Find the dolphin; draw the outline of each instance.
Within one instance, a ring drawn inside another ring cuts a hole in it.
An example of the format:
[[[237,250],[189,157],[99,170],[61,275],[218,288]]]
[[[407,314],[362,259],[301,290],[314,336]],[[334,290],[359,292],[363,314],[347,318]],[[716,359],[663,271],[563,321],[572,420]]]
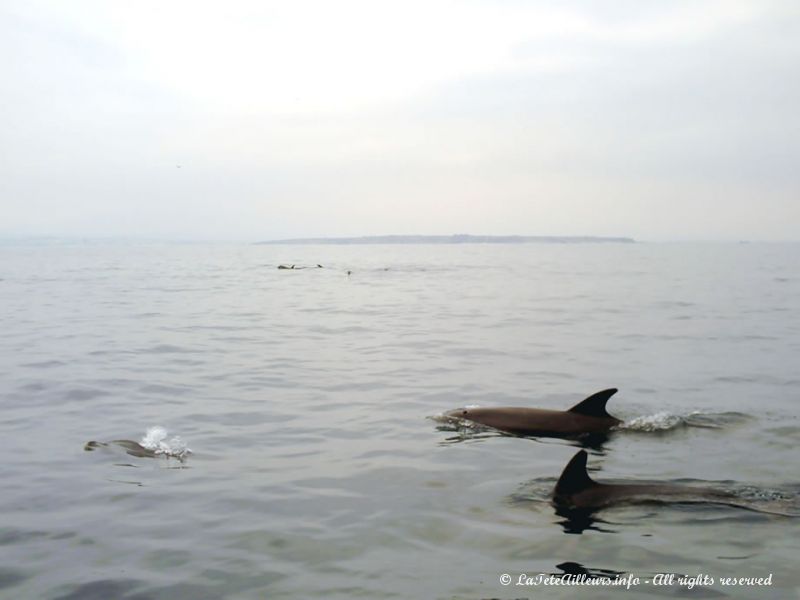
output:
[[[156,452],[143,446],[135,441],[127,440],[113,440],[109,442],[104,442],[90,441],[85,444],[84,450],[89,451],[93,451],[98,448],[104,447],[117,446],[125,450],[126,453],[135,457],[140,457],[153,458],[157,456]]]
[[[782,516],[796,516],[785,512],[786,506],[780,503],[776,504],[753,502],[728,491],[704,487],[666,483],[600,483],[591,479],[587,471],[587,452],[581,449],[573,457],[562,472],[553,492],[553,502],[560,515],[583,512],[590,513],[596,510],[616,505],[657,503],[666,504],[716,504]]]
[[[518,407],[476,408],[463,408],[447,412],[444,416],[470,421],[509,433],[520,435],[556,437],[568,437],[589,434],[604,434],[622,421],[606,413],[606,403],[618,390],[614,387],[593,394],[566,411]]]
[[[281,264],[276,268],[283,270],[300,270],[310,268],[325,268],[320,264],[316,264],[316,267],[300,266],[296,266],[295,264],[289,265],[285,264]]]

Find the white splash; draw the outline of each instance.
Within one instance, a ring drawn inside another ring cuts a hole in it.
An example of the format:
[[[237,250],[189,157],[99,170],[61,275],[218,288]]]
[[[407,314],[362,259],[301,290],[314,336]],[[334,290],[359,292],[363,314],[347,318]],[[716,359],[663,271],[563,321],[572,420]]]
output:
[[[682,426],[687,425],[687,419],[698,413],[694,412],[687,415],[678,415],[665,412],[661,412],[651,415],[646,415],[634,418],[624,422],[616,427],[615,429],[645,432],[667,431]]]
[[[143,447],[153,451],[158,455],[177,458],[181,460],[185,459],[192,452],[179,436],[174,436],[167,441],[168,432],[164,427],[158,426],[148,428],[145,435],[140,442]]]

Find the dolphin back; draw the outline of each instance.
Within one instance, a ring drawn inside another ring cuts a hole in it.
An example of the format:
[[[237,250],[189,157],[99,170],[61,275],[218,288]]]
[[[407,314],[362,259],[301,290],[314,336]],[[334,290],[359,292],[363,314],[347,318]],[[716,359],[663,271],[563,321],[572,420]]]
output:
[[[114,445],[124,450],[129,455],[137,457],[145,457],[152,458],[158,456],[154,450],[147,448],[136,442],[131,440],[113,440],[109,442],[88,441],[84,446],[84,450],[88,451],[92,451],[99,448],[108,448]]]
[[[595,393],[566,411],[592,417],[615,419],[606,412],[606,402],[619,390],[616,388],[611,388]]]

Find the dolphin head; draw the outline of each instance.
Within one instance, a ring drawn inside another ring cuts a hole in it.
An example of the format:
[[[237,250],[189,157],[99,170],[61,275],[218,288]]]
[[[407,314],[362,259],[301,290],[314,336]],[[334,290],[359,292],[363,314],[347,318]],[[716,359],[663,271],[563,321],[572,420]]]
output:
[[[469,419],[471,414],[471,409],[465,407],[447,411],[443,414],[447,417],[457,419]]]

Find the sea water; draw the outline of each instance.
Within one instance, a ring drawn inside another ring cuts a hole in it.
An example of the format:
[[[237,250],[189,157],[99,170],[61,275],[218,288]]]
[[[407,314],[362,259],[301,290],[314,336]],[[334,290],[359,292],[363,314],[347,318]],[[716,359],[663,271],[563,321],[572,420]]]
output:
[[[800,435],[800,246],[788,244],[590,244],[334,246],[90,243],[74,244],[7,244],[0,247],[0,438],[3,450],[0,507],[0,598],[90,599],[317,598],[599,598],[710,595],[738,598],[789,598],[799,593],[800,519],[718,506],[635,505],[602,511],[577,524],[554,512],[548,491],[581,442],[466,431],[444,425],[435,418],[456,407],[513,405],[565,409],[602,388],[619,387],[607,409],[626,423],[603,443],[589,447],[591,476],[624,480],[693,481],[742,490],[770,502],[796,499],[800,474],[796,458]],[[566,575],[640,580],[632,587],[585,585],[518,585],[519,579]],[[110,448],[86,453],[85,442],[130,439],[161,451],[156,458],[136,458]],[[722,578],[770,578],[769,585],[721,585]],[[279,263],[323,268],[278,270]],[[700,574],[716,581],[704,587]]]

